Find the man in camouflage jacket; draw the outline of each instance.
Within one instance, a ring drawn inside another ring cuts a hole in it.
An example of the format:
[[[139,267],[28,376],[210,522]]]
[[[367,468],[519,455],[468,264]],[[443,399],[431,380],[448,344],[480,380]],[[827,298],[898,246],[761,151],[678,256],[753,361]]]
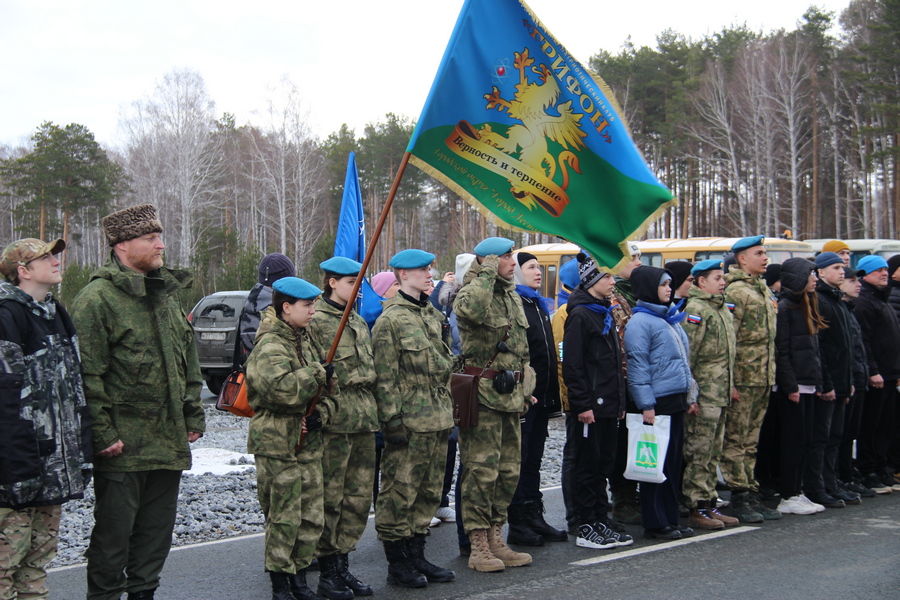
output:
[[[103,218],[102,225],[112,251],[107,264],[92,275],[90,283],[74,298],[73,321],[80,332],[79,344],[83,361],[84,387],[92,421],[95,474],[95,524],[87,553],[88,599],[113,600],[127,590],[130,600],[152,598],[169,549],[174,526],[181,472],[192,464],[189,444],[201,436],[206,424],[200,399],[201,377],[193,333],[177,294],[192,284],[189,272],[163,268],[161,226],[152,204],[128,208]]]

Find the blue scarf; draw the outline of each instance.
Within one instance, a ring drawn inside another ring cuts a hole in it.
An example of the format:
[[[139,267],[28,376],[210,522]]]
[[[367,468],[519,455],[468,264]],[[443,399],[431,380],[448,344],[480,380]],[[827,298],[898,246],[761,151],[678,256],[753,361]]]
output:
[[[603,336],[607,334],[613,322],[613,318],[611,309],[600,304],[592,303],[588,304],[584,304],[578,305],[584,307],[598,314],[605,316],[604,321],[604,328],[602,332]]]
[[[676,325],[683,321],[687,317],[687,313],[678,311],[680,305],[674,305],[669,307],[665,315],[663,315],[655,311],[639,305],[634,307],[632,310],[633,313],[646,313],[658,318],[661,318],[671,325]]]
[[[543,297],[535,290],[525,285],[517,284],[515,287],[515,291],[521,296],[533,300],[544,314],[549,315],[548,306],[551,306],[551,300]]]

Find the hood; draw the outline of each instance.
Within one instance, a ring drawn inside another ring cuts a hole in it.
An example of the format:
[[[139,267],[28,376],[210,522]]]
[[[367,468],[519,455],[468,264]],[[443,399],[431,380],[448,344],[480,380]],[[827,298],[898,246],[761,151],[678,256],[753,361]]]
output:
[[[130,295],[137,297],[142,297],[146,295],[146,280],[150,278],[163,279],[167,295],[173,295],[184,289],[191,288],[193,281],[193,275],[188,270],[162,268],[145,276],[123,265],[115,253],[111,252],[110,257],[106,264],[91,275],[91,282],[95,279],[107,279],[114,285]]]
[[[290,340],[294,339],[293,329],[286,323],[278,318],[273,307],[269,306],[262,314],[260,325],[256,331],[255,344],[257,344],[263,335],[271,333],[275,334]]]
[[[721,308],[725,303],[725,297],[724,293],[714,295],[707,292],[694,285],[689,289],[689,299],[696,299],[704,301],[717,308]]]
[[[453,303],[462,285],[459,281],[455,281],[451,282],[446,282],[442,285],[440,291],[439,289],[438,301],[440,305],[446,308],[452,308]]]
[[[31,312],[47,320],[53,320],[56,313],[56,303],[52,302],[52,296],[49,292],[44,301],[39,302],[35,301],[33,297],[18,287],[8,282],[4,281],[0,283],[0,300],[12,301],[22,305]]]
[[[631,286],[637,299],[652,304],[660,304],[658,293],[658,289],[662,276],[668,274],[671,278],[671,273],[665,269],[649,266],[641,266],[634,269],[630,278]]]
[[[795,257],[788,259],[782,263],[780,278],[783,288],[801,294],[808,282],[810,273],[815,269],[815,264],[804,258]]]

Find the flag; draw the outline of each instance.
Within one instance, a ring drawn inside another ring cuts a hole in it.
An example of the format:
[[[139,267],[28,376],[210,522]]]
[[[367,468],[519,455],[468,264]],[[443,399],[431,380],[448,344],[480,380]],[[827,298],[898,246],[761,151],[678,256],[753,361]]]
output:
[[[524,2],[517,0],[466,0],[408,147],[411,162],[455,191],[500,226],[560,236],[585,248],[599,265],[611,268],[628,261],[624,241],[641,236],[649,225],[676,201],[669,190],[653,175],[632,141],[611,93],[603,82],[584,67],[550,34]]]
[[[334,256],[346,257],[363,263],[366,251],[365,230],[365,221],[357,168],[354,153],[350,152],[349,156],[336,237],[334,248]],[[368,280],[364,279],[360,288],[360,297],[357,304],[357,310],[371,328],[382,310],[381,302],[385,300],[373,290]]]

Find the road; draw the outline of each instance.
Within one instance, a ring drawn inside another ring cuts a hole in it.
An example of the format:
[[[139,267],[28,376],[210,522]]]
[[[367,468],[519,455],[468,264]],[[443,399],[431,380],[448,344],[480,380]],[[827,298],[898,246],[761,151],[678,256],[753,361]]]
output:
[[[433,529],[425,552],[435,562],[454,569],[458,577],[454,583],[429,585],[427,589],[407,590],[385,585],[386,563],[371,522],[351,559],[354,573],[375,588],[375,597],[395,599],[481,599],[554,600],[590,598],[631,599],[720,599],[839,600],[900,597],[900,493],[865,500],[861,505],[810,516],[786,515],[782,520],[703,534],[676,542],[644,541],[637,526],[628,529],[636,538],[633,546],[616,550],[590,550],[577,548],[573,541],[532,549],[534,565],[498,573],[478,573],[467,568],[465,559],[458,555],[455,526],[449,523]],[[259,535],[172,549],[163,574],[156,600],[266,600],[271,597],[269,582],[262,565],[263,537]],[[75,566],[52,571],[49,580],[52,600],[84,599],[85,567]],[[556,488],[545,491],[548,520],[561,525],[563,515],[561,492]],[[318,574],[308,576],[314,588]]]

